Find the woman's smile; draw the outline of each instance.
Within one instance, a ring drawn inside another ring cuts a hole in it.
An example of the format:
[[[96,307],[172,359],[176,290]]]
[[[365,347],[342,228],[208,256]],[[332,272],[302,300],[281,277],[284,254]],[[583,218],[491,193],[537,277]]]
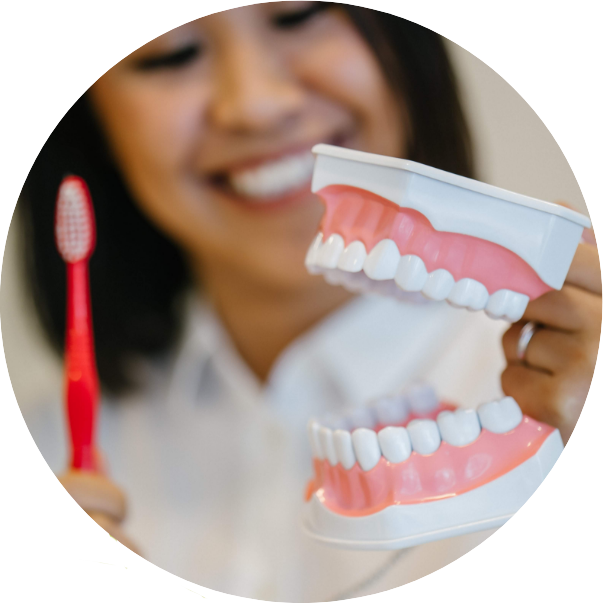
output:
[[[110,70],[91,88],[91,98],[127,182],[143,212],[187,252],[194,266],[203,266],[204,273],[219,265],[279,287],[317,288],[316,280],[306,274],[302,261],[322,213],[321,203],[309,192],[313,165],[312,146],[322,142],[390,155],[400,155],[405,147],[402,111],[369,46],[342,10],[313,3],[269,3],[223,12],[189,23],[147,44]]]

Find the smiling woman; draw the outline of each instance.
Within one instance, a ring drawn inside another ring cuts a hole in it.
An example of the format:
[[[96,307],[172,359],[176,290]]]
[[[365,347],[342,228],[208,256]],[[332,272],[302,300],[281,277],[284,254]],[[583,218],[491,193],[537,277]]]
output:
[[[310,147],[321,141],[377,153],[406,157],[467,176],[472,175],[468,136],[442,41],[436,34],[402,19],[364,9],[320,3],[287,2],[253,6],[217,14],[187,24],[145,45],[110,70],[74,105],[51,136],[32,169],[20,205],[36,246],[27,248],[36,302],[55,347],[62,348],[64,292],[61,261],[49,252],[54,195],[63,173],[78,172],[88,180],[97,206],[99,231],[110,230],[111,240],[99,236],[99,246],[91,265],[100,376],[104,386],[117,393],[133,381],[128,371],[128,357],[167,350],[176,336],[179,313],[171,306],[191,276],[213,296],[227,323],[242,318],[247,326],[255,295],[246,287],[277,288],[299,306],[290,326],[260,323],[259,330],[236,342],[246,361],[264,378],[279,351],[292,339],[346,299],[345,294],[307,276],[302,258],[322,213],[321,203],[309,192]],[[224,307],[233,299],[246,299],[246,309]],[[257,353],[259,336],[267,345],[264,354]],[[257,312],[267,315],[262,301]],[[227,286],[233,294],[221,294]]]
[[[404,19],[361,8],[322,2],[284,2],[247,6],[192,21],[144,45],[109,70],[72,106],[49,139],[32,168],[19,203],[25,237],[28,282],[48,336],[60,353],[64,330],[65,276],[52,239],[56,188],[66,172],[78,174],[88,181],[95,207],[99,243],[90,263],[93,313],[100,378],[105,395],[98,433],[109,475],[66,473],[60,478],[70,493],[103,527],[165,569],[219,591],[269,600],[310,601],[375,593],[421,577],[465,553],[485,536],[461,537],[416,548],[405,557],[329,550],[307,540],[298,528],[304,482],[311,469],[305,426],[310,415],[338,411],[393,392],[424,378],[468,406],[501,394],[497,376],[506,364],[499,348],[504,325],[436,304],[410,304],[352,294],[305,271],[304,259],[324,209],[310,189],[314,145],[320,143],[413,160],[465,176],[473,176],[472,153],[455,81],[441,37]],[[570,435],[590,383],[597,347],[599,292],[594,249],[581,249],[568,287],[526,311],[534,321],[556,320],[556,332],[541,328],[527,353],[540,367],[515,366],[503,379],[522,407]],[[25,419],[48,459],[63,443],[58,402],[49,412],[53,420]],[[131,511],[125,524],[123,499],[111,479],[124,486]],[[541,359],[537,338],[556,340]]]

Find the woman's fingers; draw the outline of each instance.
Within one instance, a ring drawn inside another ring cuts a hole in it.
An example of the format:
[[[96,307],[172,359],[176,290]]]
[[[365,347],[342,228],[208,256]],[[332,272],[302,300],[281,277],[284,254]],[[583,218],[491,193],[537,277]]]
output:
[[[70,470],[58,478],[62,485],[74,499],[88,514],[99,513],[104,515],[119,523],[124,519],[126,512],[126,502],[124,494],[118,487],[101,474],[89,472]]]
[[[537,420],[558,428],[565,443],[567,442],[575,426],[580,414],[589,389],[591,375],[582,370],[568,372],[561,375],[551,375],[520,364],[508,365],[501,375],[502,388],[505,394],[514,397],[524,413]]]
[[[583,362],[585,358],[585,346],[578,336],[573,333],[565,332],[548,328],[537,328],[525,350],[523,361],[518,356],[518,343],[521,330],[525,323],[514,323],[505,333],[502,340],[503,348],[506,359],[510,364],[525,363],[532,368],[552,373],[563,371],[569,367]]]
[[[577,249],[575,256],[571,264],[566,280],[566,282],[575,286],[601,295],[602,291],[601,276],[599,258],[597,249],[594,245],[586,244],[580,244]]]
[[[594,324],[598,324],[601,319],[601,307],[602,299],[600,295],[566,283],[560,291],[551,291],[532,301],[528,305],[522,320],[548,325],[560,330],[571,331],[577,331],[593,329]]]

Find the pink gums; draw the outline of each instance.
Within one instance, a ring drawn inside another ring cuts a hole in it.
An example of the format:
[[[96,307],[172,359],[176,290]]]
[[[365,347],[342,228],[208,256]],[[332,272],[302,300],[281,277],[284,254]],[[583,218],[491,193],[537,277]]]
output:
[[[341,185],[331,185],[322,189],[317,193],[326,205],[326,211],[320,226],[325,241],[333,233],[341,234],[346,245],[356,240],[363,241],[368,254],[378,242],[387,238],[395,242],[401,255],[418,255],[424,262],[429,273],[441,267],[448,270],[457,281],[463,278],[471,278],[484,284],[490,294],[502,289],[507,289],[528,295],[531,300],[551,290],[528,264],[513,252],[495,243],[467,235],[455,233],[436,231],[425,216],[414,210],[400,207],[386,199],[362,189]]]
[[[327,460],[314,459],[315,479],[308,484],[307,499],[315,492],[326,506],[336,513],[348,516],[362,516],[372,514],[392,505],[415,504],[452,497],[476,488],[494,480],[518,466],[535,454],[554,429],[525,416],[518,427],[504,434],[495,434],[483,429],[477,440],[465,447],[455,447],[443,442],[434,454],[423,456],[413,452],[406,461],[394,465],[383,457],[372,470],[365,472],[356,464],[349,470],[345,470],[341,465],[331,466]]]

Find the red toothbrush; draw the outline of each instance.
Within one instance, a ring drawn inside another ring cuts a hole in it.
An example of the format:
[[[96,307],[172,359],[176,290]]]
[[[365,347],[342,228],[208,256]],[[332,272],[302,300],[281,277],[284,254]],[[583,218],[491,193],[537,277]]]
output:
[[[71,442],[71,469],[94,471],[100,470],[98,455],[95,448],[95,428],[99,391],[99,383],[96,365],[91,314],[88,262],[96,244],[96,231],[92,201],[86,182],[78,176],[69,176],[63,179],[58,191],[55,215],[55,239],[58,250],[67,267],[67,311],[65,353],[65,396]]]

